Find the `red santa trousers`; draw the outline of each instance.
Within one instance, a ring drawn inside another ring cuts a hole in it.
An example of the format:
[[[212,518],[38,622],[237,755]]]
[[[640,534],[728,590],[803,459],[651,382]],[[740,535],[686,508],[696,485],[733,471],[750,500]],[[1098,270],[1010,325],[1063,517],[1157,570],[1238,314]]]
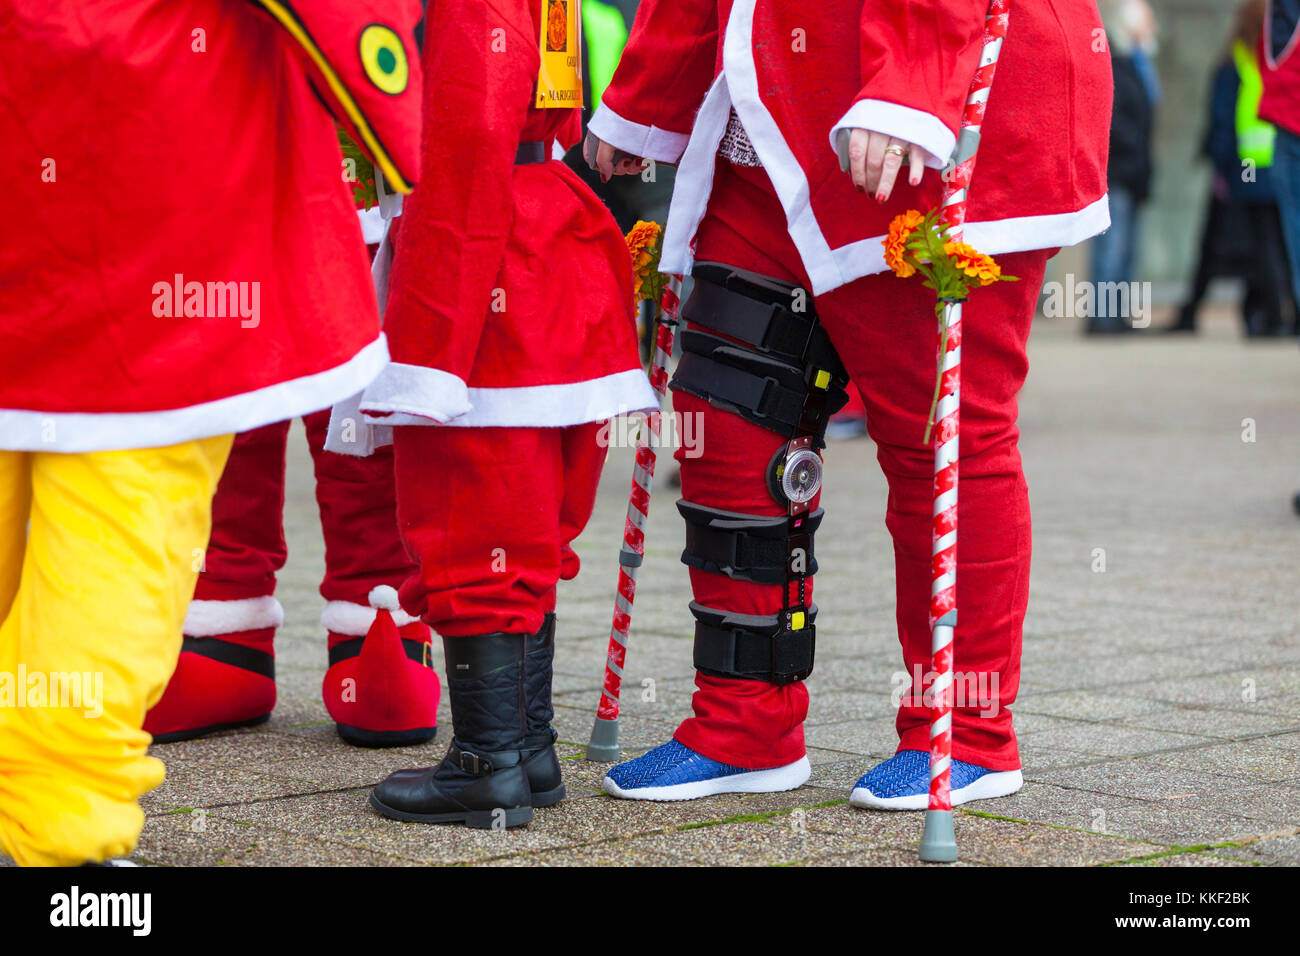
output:
[[[954,757],[996,771],[1020,767],[1009,707],[1017,693],[1030,564],[1030,512],[1019,452],[1016,397],[1027,374],[1026,344],[1046,263],[1053,249],[1000,256],[1003,271],[1020,279],[975,291],[964,310],[959,571],[955,672],[991,695],[973,695],[954,711]],[[885,521],[894,541],[898,632],[909,675],[930,671],[929,604],[933,450],[923,439],[934,383],[937,340],[933,293],[919,282],[885,274],[864,277],[816,299],[816,308],[866,406],[869,431],[889,487]],[[810,704],[804,682],[783,686],[697,674],[694,713],[676,732],[677,740],[714,760],[753,769],[785,765],[805,755],[802,724]],[[697,235],[697,261],[719,262],[791,282],[809,283],[784,225],[786,219],[764,172],[719,161],[709,209]],[[700,505],[760,515],[783,514],[765,487],[765,469],[783,440],[775,433],[678,391],[673,404],[679,413],[703,415],[704,455],[694,459],[679,452],[683,498]],[[781,586],[743,582],[691,569],[694,599],[707,607],[754,615],[772,615],[782,607]],[[918,689],[904,699],[896,720],[901,749],[928,750],[929,714]],[[832,595],[822,613],[836,614]]]
[[[382,447],[371,457],[357,458],[322,451],[330,414],[328,409],[303,417],[316,477],[316,492],[326,550],[326,572],[319,591],[326,601],[353,604],[369,620],[369,591],[379,584],[397,585],[415,569],[396,530],[392,448]],[[238,435],[215,497],[213,527],[203,573],[199,577],[194,596],[199,601],[231,601],[270,596],[275,592],[276,576],[287,558],[283,521],[286,445],[291,422],[285,421]]]
[[[405,582],[400,594],[403,609],[418,616],[445,637],[506,633],[536,633],[556,604],[556,583],[576,577],[580,561],[570,545],[590,519],[606,451],[599,437],[602,421],[555,428],[400,427],[394,430],[399,524],[406,545],[419,562],[418,573]]]

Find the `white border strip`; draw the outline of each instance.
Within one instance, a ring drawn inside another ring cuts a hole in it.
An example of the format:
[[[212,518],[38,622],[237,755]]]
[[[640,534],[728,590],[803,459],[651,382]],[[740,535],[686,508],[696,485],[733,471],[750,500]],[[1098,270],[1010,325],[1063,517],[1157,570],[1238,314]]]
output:
[[[74,453],[162,447],[206,437],[242,432],[316,411],[364,388],[388,362],[387,340],[382,334],[343,364],[324,371],[222,399],[181,408],[133,412],[50,412],[0,408],[0,450]]]
[[[283,608],[275,597],[269,595],[255,598],[227,600],[191,600],[188,606],[183,627],[183,634],[194,637],[211,637],[269,628],[278,628],[283,624],[284,616]]]
[[[691,135],[673,132],[652,126],[645,126],[624,118],[602,103],[597,109],[588,124],[588,129],[604,141],[635,156],[666,163],[675,163],[687,147]]]

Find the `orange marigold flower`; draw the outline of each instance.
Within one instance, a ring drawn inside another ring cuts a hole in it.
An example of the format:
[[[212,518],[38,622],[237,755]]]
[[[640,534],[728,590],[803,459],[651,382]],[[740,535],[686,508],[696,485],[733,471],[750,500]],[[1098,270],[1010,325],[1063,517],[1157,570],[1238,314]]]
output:
[[[962,242],[949,241],[945,243],[944,250],[946,254],[953,258],[957,266],[966,276],[977,279],[982,287],[997,282],[1001,274],[1000,267],[992,257],[979,252],[969,245]]]
[[[908,210],[894,218],[889,227],[888,233],[883,241],[886,263],[900,278],[906,278],[916,273],[916,269],[905,260],[906,246],[915,231],[924,222],[924,216],[916,210]]]
[[[649,275],[650,268],[655,261],[655,250],[663,229],[658,223],[650,221],[638,221],[625,237],[631,260],[634,284],[634,298],[638,301],[642,298],[641,291]]]

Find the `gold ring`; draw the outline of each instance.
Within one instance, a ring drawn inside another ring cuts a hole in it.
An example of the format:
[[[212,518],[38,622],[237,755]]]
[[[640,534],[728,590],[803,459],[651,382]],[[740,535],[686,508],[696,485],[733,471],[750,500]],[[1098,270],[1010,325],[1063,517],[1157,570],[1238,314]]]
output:
[[[896,144],[891,144],[885,147],[884,152],[888,154],[891,153],[900,157],[906,156],[907,151],[903,146]]]

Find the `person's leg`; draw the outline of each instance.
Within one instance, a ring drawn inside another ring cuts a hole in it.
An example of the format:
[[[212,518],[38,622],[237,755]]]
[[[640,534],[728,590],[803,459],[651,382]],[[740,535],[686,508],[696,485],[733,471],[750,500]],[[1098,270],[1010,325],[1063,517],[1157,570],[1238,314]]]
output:
[[[24,865],[72,865],[129,854],[145,821],[137,798],[163,781],[163,764],[146,753],[151,738],[141,729],[146,710],[160,698],[176,662],[183,621],[198,571],[194,559],[208,540],[212,497],[232,440],[225,436],[154,449],[76,454],[32,454],[30,526],[18,590],[0,631],[0,674],[28,674],[28,695],[22,706],[0,707],[0,850]],[[32,677],[51,694],[43,701],[31,699]],[[22,485],[11,469],[4,479],[7,487]]]
[[[1290,286],[1285,250],[1285,244],[1275,203],[1252,203],[1247,206],[1253,227],[1252,267],[1246,280],[1248,288],[1247,300],[1252,301],[1259,316],[1258,326],[1264,335],[1274,336],[1283,333],[1288,317],[1284,312],[1290,297],[1288,293]]]
[[[275,705],[274,636],[283,619],[283,609],[274,596],[277,575],[288,555],[283,530],[285,455],[290,424],[287,420],[237,435],[212,505],[212,534],[202,557],[202,569],[185,618],[183,649],[164,696],[147,715],[145,727],[159,743],[188,739],[227,727],[257,724],[268,719]]]
[[[682,559],[690,568],[696,636],[696,687],[690,716],[677,728],[672,741],[610,771],[604,789],[616,796],[639,799],[686,799],[718,792],[787,790],[803,784],[808,775],[803,729],[810,698],[804,681],[766,672],[763,678],[736,675],[737,668],[751,674],[753,667],[720,669],[702,664],[701,649],[717,648],[719,638],[749,649],[773,646],[773,632],[783,626],[787,503],[773,496],[768,479],[773,458],[791,437],[748,419],[722,401],[706,398],[710,376],[688,385],[684,358],[673,381],[675,414],[692,421],[698,446],[691,454],[679,448],[682,500],[678,506],[687,522],[687,552]],[[800,285],[799,258],[784,228],[785,217],[761,170],[742,170],[719,161],[710,206],[697,240],[697,263],[719,263],[778,283]],[[699,331],[716,330],[718,321],[747,324],[777,310],[745,296],[746,283],[731,283],[728,292],[697,273],[694,293],[682,308],[684,317],[699,316]],[[805,578],[805,605],[812,609],[812,573]],[[793,310],[795,297],[777,303]],[[801,308],[794,321],[812,314]],[[735,547],[734,561],[724,553]]]
[[[556,801],[564,794],[554,761],[549,724],[549,684],[529,669],[544,669],[552,651],[556,586],[564,570],[576,570],[576,561],[564,555],[594,494],[600,457],[589,448],[576,449],[582,478],[566,469],[565,446],[575,432],[556,428],[491,428],[403,427],[394,431],[399,523],[404,540],[419,569],[401,588],[402,607],[426,622],[443,637],[454,737],[447,755],[438,767],[394,773],[372,792],[371,805],[383,815],[421,822],[459,822],[478,827],[521,825],[531,819],[532,807]],[[547,739],[536,751],[528,745],[532,730]]]
[[[20,583],[22,562],[26,549],[31,493],[31,453],[6,451],[0,453],[0,624],[8,616]]]
[[[1287,252],[1291,284],[1294,298],[1300,305],[1300,136],[1282,127],[1278,127],[1275,143],[1272,180],[1275,187]]]
[[[1188,297],[1180,307],[1177,321],[1166,328],[1166,332],[1195,332],[1197,313],[1215,273],[1215,238],[1221,226],[1223,202],[1211,191],[1202,228],[1196,268]]]
[[[1109,297],[1104,291],[1119,283],[1127,283],[1132,280],[1137,210],[1132,194],[1124,188],[1114,186],[1109,193],[1111,225],[1108,230],[1095,238],[1092,245],[1092,280],[1094,284],[1094,315],[1088,318],[1085,328],[1090,332],[1114,332],[1128,330],[1127,317],[1109,314]]]
[[[1021,280],[973,291],[963,316],[958,581],[959,622],[955,637],[956,706],[953,718],[953,759],[985,770],[1012,774],[1020,765],[1009,707],[1017,694],[1023,618],[1027,604],[1031,541],[1028,497],[1019,454],[1016,397],[1027,374],[1026,344],[1049,252],[1039,251],[998,257],[1005,273]],[[898,628],[908,674],[927,674],[931,663],[929,612],[934,450],[923,439],[934,383],[934,356],[937,343],[932,293],[919,284],[884,275],[865,278],[817,299],[818,309],[867,405],[869,429],[889,485],[886,522],[894,541]],[[902,701],[897,720],[900,753],[911,770],[919,769],[922,794],[928,783],[929,712],[918,686]],[[994,780],[1018,786],[1018,774]]]
[[[381,446],[369,457],[352,457],[323,450],[330,414],[326,409],[303,417],[308,444],[313,459],[317,497],[325,545],[325,576],[319,590],[327,602],[321,620],[328,632],[329,666],[322,683],[322,697],[342,739],[359,746],[407,746],[434,738],[440,685],[432,666],[431,633],[427,625],[397,609],[393,614],[399,637],[389,654],[381,647],[368,648],[367,636],[377,615],[370,596],[376,587],[399,588],[416,570],[398,531],[393,446]]]

